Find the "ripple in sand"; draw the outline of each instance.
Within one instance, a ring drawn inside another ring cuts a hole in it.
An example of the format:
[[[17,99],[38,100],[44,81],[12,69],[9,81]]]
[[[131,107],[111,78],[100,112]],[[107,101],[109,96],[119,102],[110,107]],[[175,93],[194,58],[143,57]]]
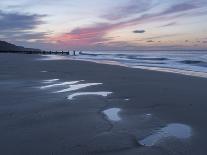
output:
[[[113,93],[111,92],[78,92],[80,93],[75,93],[68,96],[68,97],[69,100],[73,100],[75,97],[80,96],[94,95],[96,95],[106,97],[111,94]]]
[[[108,120],[113,121],[120,121],[121,120],[121,116],[120,118],[119,113],[121,110],[120,108],[109,108],[111,109],[104,110],[103,113],[104,114],[106,115]]]
[[[73,91],[88,87],[93,86],[100,85],[103,83],[88,83],[84,84],[74,84],[70,85],[70,87],[69,88],[58,91],[54,92],[57,93],[61,93]]]
[[[139,141],[140,144],[144,146],[152,146],[154,145],[159,141],[164,138],[170,137],[174,137],[180,139],[185,139],[190,138],[192,134],[192,130],[191,127],[188,126],[183,124],[178,124],[174,123],[176,124],[170,124],[165,127],[161,129],[157,132],[156,133],[149,136],[144,139]]]
[[[81,81],[72,81],[70,82],[65,82],[52,84],[44,86],[41,86],[40,89],[46,89],[54,87],[61,86],[72,85],[77,83]],[[56,79],[56,81],[57,81],[57,80]]]

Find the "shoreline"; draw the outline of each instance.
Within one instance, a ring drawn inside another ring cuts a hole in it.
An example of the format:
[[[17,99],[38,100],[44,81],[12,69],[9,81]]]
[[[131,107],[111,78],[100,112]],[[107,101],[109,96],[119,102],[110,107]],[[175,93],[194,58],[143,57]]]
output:
[[[50,61],[55,60],[71,60],[78,61],[91,62],[99,64],[103,64],[119,66],[128,68],[132,68],[144,70],[155,71],[160,72],[171,73],[175,74],[184,75],[188,76],[195,77],[207,78],[207,74],[206,72],[202,72],[190,70],[184,70],[176,68],[161,67],[151,66],[138,66],[134,67],[127,65],[122,64],[118,62],[112,61],[114,60],[109,61],[105,60],[90,60],[82,59],[75,57],[67,57],[59,55],[42,55],[40,56],[44,56],[49,58],[42,58],[42,60],[46,60]],[[63,58],[60,58],[61,57]]]
[[[207,100],[206,96],[207,88],[207,79],[198,77],[194,77],[177,74],[145,70],[102,64],[72,60],[38,61],[41,56],[27,55],[0,55],[0,68],[1,72],[0,79],[0,112],[1,116],[0,133],[1,138],[0,143],[0,152],[5,155],[16,154],[26,155],[31,154],[47,155],[52,154],[70,155],[89,154],[104,154],[108,155],[143,154],[163,155],[167,154],[188,154],[190,155],[203,154],[207,151],[206,146],[206,132],[207,126],[205,122],[207,106]],[[69,95],[76,96],[73,100],[68,100]],[[167,132],[167,135],[157,134],[160,132]],[[180,131],[178,135],[173,130]],[[81,94],[84,96],[77,96],[77,93]],[[188,133],[184,136],[182,132]]]

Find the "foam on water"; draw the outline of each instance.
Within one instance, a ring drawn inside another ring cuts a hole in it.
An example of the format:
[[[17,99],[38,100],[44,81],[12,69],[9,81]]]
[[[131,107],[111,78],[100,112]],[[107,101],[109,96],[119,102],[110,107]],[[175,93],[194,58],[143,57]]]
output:
[[[120,118],[119,113],[121,110],[120,108],[111,108],[106,110],[105,111],[104,109],[103,114],[106,115],[107,119],[111,121],[115,121],[116,122],[121,120],[121,116]]]
[[[170,124],[163,128],[162,128],[155,133],[149,136],[144,139],[139,141],[140,144],[144,146],[152,146],[154,145],[161,140],[168,137],[173,137],[179,139],[186,139],[190,138],[192,134],[192,130],[191,127],[188,126],[183,124],[179,124],[175,123],[176,124]]]
[[[56,93],[61,93],[73,91],[81,89],[92,86],[100,85],[103,83],[87,83],[83,84],[73,84],[69,86],[70,87],[59,91],[54,92]]]
[[[202,77],[207,78],[207,52],[205,51],[200,52],[198,51],[138,51],[130,52],[132,51],[120,52],[116,51],[98,52],[86,51],[88,52],[81,52],[80,55],[75,56],[77,57],[64,56],[54,55],[48,56],[44,56],[42,60],[74,60],[89,61],[93,62],[106,64],[123,66],[133,68],[145,69],[150,70],[158,71],[167,72],[186,75],[191,76]]]
[[[204,72],[203,72],[195,71],[197,72],[188,70],[183,70],[172,68],[168,68],[154,67],[138,66],[134,66],[133,68],[143,69],[155,71],[167,72],[172,73],[180,74],[190,76],[200,77],[207,78],[207,71],[206,73]]]
[[[111,92],[78,92],[80,93],[75,93],[68,96],[69,101],[70,100],[73,100],[75,97],[80,96],[96,95],[106,97],[111,94],[113,93]]]

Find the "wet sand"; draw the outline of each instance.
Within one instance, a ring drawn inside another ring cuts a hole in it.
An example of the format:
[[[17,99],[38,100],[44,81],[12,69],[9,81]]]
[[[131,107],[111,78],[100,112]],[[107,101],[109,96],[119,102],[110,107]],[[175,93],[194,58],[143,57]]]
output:
[[[80,155],[85,154],[94,155],[98,154],[109,155],[135,155],[139,154],[154,155],[202,155],[206,154],[207,130],[206,120],[207,116],[207,79],[174,74],[151,71],[99,64],[87,62],[63,60],[49,61],[41,61],[37,59],[42,56],[34,55],[0,54],[0,154],[5,155]]]

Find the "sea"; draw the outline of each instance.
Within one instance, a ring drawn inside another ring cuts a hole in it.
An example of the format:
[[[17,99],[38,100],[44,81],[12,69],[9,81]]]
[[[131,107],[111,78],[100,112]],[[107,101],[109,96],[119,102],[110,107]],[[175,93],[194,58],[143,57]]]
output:
[[[158,71],[165,72],[169,72],[178,74],[182,74],[190,76],[202,77],[207,78],[207,51],[80,51],[82,52],[77,52],[77,55],[73,57],[71,56],[66,56],[54,55],[48,56],[44,59],[50,60],[63,59],[69,59],[85,61],[91,61],[93,62],[106,64],[123,66],[131,68],[136,68],[141,69]]]

